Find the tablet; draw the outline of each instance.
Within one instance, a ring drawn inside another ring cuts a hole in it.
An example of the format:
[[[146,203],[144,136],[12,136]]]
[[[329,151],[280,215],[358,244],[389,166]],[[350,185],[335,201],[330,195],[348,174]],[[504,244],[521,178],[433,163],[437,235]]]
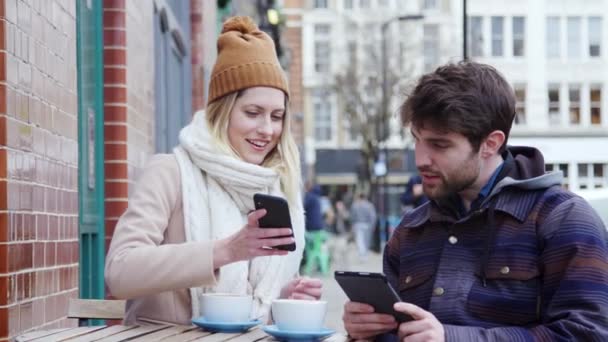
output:
[[[412,318],[408,315],[394,310],[393,305],[401,300],[398,294],[389,283],[385,275],[381,273],[359,272],[335,271],[334,275],[336,280],[350,300],[354,302],[366,303],[374,307],[375,312],[387,314],[394,316],[399,323],[410,321]]]

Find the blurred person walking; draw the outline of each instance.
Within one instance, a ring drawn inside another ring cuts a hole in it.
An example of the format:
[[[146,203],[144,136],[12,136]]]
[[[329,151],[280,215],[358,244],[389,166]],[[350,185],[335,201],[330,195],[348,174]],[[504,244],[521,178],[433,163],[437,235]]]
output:
[[[350,218],[360,259],[365,261],[370,246],[373,232],[376,224],[377,216],[376,210],[373,204],[369,201],[364,193],[359,193],[350,208]]]

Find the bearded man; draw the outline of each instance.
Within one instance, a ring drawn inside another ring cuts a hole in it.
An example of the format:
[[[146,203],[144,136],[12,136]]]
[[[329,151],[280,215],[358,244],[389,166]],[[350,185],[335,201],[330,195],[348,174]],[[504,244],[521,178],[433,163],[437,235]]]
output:
[[[490,66],[473,62],[461,62],[440,67],[433,72],[422,76],[399,112],[405,127],[409,127],[415,140],[416,165],[422,178],[423,191],[430,201],[405,215],[385,249],[383,263],[384,272],[402,299],[394,308],[411,316],[414,320],[398,324],[392,316],[375,313],[371,305],[349,302],[345,305],[344,323],[349,335],[356,339],[397,339],[407,341],[608,341],[608,253],[606,229],[597,214],[584,199],[562,188],[562,172],[546,173],[542,154],[533,147],[507,147],[507,141],[515,113],[515,97],[511,87],[500,73]]]

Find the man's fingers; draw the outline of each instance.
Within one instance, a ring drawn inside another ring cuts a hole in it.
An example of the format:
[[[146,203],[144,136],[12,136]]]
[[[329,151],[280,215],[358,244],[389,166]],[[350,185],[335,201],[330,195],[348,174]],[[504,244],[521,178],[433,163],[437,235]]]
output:
[[[399,302],[394,304],[394,309],[399,312],[402,312],[408,314],[414,318],[414,319],[418,320],[429,317],[430,313],[429,313],[421,308],[413,304],[403,302]]]
[[[423,320],[413,320],[415,321],[411,321],[404,323],[400,324],[398,332],[400,336],[407,336],[415,334],[423,331],[430,328],[430,327],[427,321]]]

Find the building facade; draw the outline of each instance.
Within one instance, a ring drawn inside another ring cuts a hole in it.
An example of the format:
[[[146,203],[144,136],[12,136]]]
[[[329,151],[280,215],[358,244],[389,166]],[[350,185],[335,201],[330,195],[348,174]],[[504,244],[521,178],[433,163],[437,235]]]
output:
[[[564,186],[582,195],[608,187],[608,104],[606,86],[608,62],[606,49],[608,1],[596,0],[585,2],[585,6],[577,2],[522,0],[511,2],[468,0],[467,5],[467,52],[469,59],[493,65],[502,72],[514,88],[517,99],[517,115],[509,143],[536,146],[544,153],[548,170],[563,170],[565,178]],[[386,41],[387,56],[383,61],[389,70],[410,83],[418,76],[442,64],[463,59],[463,0],[431,0],[409,1],[377,0],[311,0],[304,4],[302,27],[305,139],[312,142],[316,157],[308,159],[315,162],[316,179],[323,184],[354,184],[357,174],[357,157],[360,141],[351,132],[335,88],[335,74],[352,63],[364,63],[383,46],[377,42]],[[400,187],[414,170],[413,159],[401,152],[407,149],[411,151],[412,143],[395,118],[390,122],[391,134],[385,144],[387,149],[400,158],[389,157],[388,181],[391,201],[396,202]],[[416,23],[399,22],[395,17],[422,13],[425,19]],[[404,96],[392,98],[391,107],[394,112]],[[386,36],[382,36],[381,25],[388,22]],[[364,37],[371,37],[371,42],[363,41]],[[332,160],[343,160],[337,166]]]

